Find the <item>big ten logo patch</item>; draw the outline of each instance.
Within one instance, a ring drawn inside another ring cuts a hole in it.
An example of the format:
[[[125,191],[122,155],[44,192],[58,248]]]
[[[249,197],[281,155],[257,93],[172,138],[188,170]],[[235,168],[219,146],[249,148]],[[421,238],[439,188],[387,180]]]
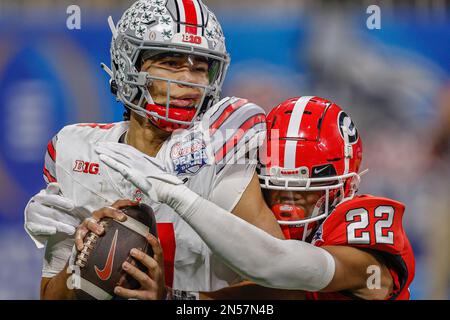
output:
[[[201,136],[195,136],[191,135],[186,137],[181,141],[177,142],[172,146],[170,154],[173,164],[175,172],[179,175],[195,175],[203,166],[207,164],[208,160],[206,149],[206,144]]]
[[[97,163],[89,162],[80,160],[76,160],[75,163],[73,170],[74,172],[78,172],[82,173],[95,175],[99,174],[99,164]]]

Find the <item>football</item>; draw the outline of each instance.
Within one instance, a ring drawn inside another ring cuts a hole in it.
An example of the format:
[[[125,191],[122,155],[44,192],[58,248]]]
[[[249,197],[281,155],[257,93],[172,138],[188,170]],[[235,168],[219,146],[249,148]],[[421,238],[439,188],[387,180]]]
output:
[[[89,231],[84,240],[84,247],[76,256],[75,264],[79,269],[78,282],[75,286],[75,292],[76,298],[82,300],[89,299],[106,300],[116,298],[114,294],[114,287],[119,286],[130,289],[137,289],[140,287],[139,283],[122,269],[123,262],[127,261],[144,272],[147,272],[146,267],[134,259],[130,256],[130,251],[133,247],[139,249],[153,257],[153,250],[145,237],[150,233],[157,237],[156,220],[152,209],[143,203],[136,206],[131,206],[121,209],[127,217],[126,221],[122,222],[109,218],[102,218],[99,223],[104,227],[105,232],[101,236]]]

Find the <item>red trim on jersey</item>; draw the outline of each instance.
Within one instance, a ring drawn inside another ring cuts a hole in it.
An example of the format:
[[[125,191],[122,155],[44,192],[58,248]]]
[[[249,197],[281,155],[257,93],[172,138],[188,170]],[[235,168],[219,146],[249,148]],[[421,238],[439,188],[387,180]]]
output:
[[[215,161],[218,162],[222,160],[226,154],[236,146],[240,140],[247,132],[250,129],[257,124],[264,123],[266,119],[265,114],[261,113],[251,117],[241,125],[235,134],[216,152],[215,157]]]
[[[195,26],[198,24],[197,14],[195,6],[193,2],[195,0],[182,0],[183,5],[185,13],[185,19],[186,25],[185,27],[186,33],[197,35],[197,29],[199,29]],[[195,25],[193,26],[187,26],[189,25]]]
[[[105,130],[113,128],[116,124],[114,123],[101,124],[97,123],[83,123],[81,124],[77,124],[77,126],[82,127],[90,127],[94,129],[94,128],[107,129]]]
[[[57,182],[56,178],[52,176],[45,166],[44,165],[43,172],[44,174],[47,178],[50,183],[55,182]]]
[[[158,237],[160,241],[163,252],[164,262],[165,278],[165,282],[166,286],[171,287],[173,286],[174,272],[174,263],[175,257],[176,243],[173,223],[157,223],[157,229]]]
[[[234,111],[242,106],[248,102],[249,101],[244,99],[240,99],[234,103],[230,105],[224,110],[220,116],[210,127],[210,135],[214,134],[215,131],[232,115]]]
[[[56,152],[53,145],[52,140],[50,140],[47,147],[47,150],[50,156],[53,161],[56,161]]]

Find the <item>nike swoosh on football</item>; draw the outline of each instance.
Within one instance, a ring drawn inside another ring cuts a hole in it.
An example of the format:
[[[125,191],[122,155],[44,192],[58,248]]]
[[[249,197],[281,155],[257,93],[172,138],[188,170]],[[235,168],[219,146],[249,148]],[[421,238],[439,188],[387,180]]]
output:
[[[116,248],[117,238],[118,234],[118,230],[116,230],[113,238],[111,246],[109,250],[107,259],[104,267],[101,271],[97,266],[94,266],[97,276],[103,281],[105,281],[109,279],[112,273],[112,270],[113,264]]]
[[[316,169],[318,168],[314,169],[314,174],[318,174],[328,168],[328,165],[320,169]]]

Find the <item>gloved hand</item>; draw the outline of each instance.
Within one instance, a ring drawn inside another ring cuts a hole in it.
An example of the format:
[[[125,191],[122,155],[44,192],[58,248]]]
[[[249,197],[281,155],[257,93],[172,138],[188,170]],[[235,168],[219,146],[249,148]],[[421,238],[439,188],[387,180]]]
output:
[[[44,247],[44,243],[48,237],[60,232],[70,235],[74,234],[76,227],[80,224],[81,220],[75,212],[75,205],[71,200],[60,195],[60,186],[56,183],[50,183],[47,187],[31,198],[24,210],[24,216],[25,220],[24,227],[26,231],[33,240],[38,248]]]
[[[98,154],[101,161],[112,169],[120,173],[123,177],[129,181],[143,192],[148,195],[152,201],[166,203],[174,208],[180,200],[191,202],[190,199],[181,199],[185,189],[187,189],[179,178],[167,172],[165,168],[158,159],[148,156],[129,145],[117,143],[106,142],[104,143],[99,143],[95,149]]]

